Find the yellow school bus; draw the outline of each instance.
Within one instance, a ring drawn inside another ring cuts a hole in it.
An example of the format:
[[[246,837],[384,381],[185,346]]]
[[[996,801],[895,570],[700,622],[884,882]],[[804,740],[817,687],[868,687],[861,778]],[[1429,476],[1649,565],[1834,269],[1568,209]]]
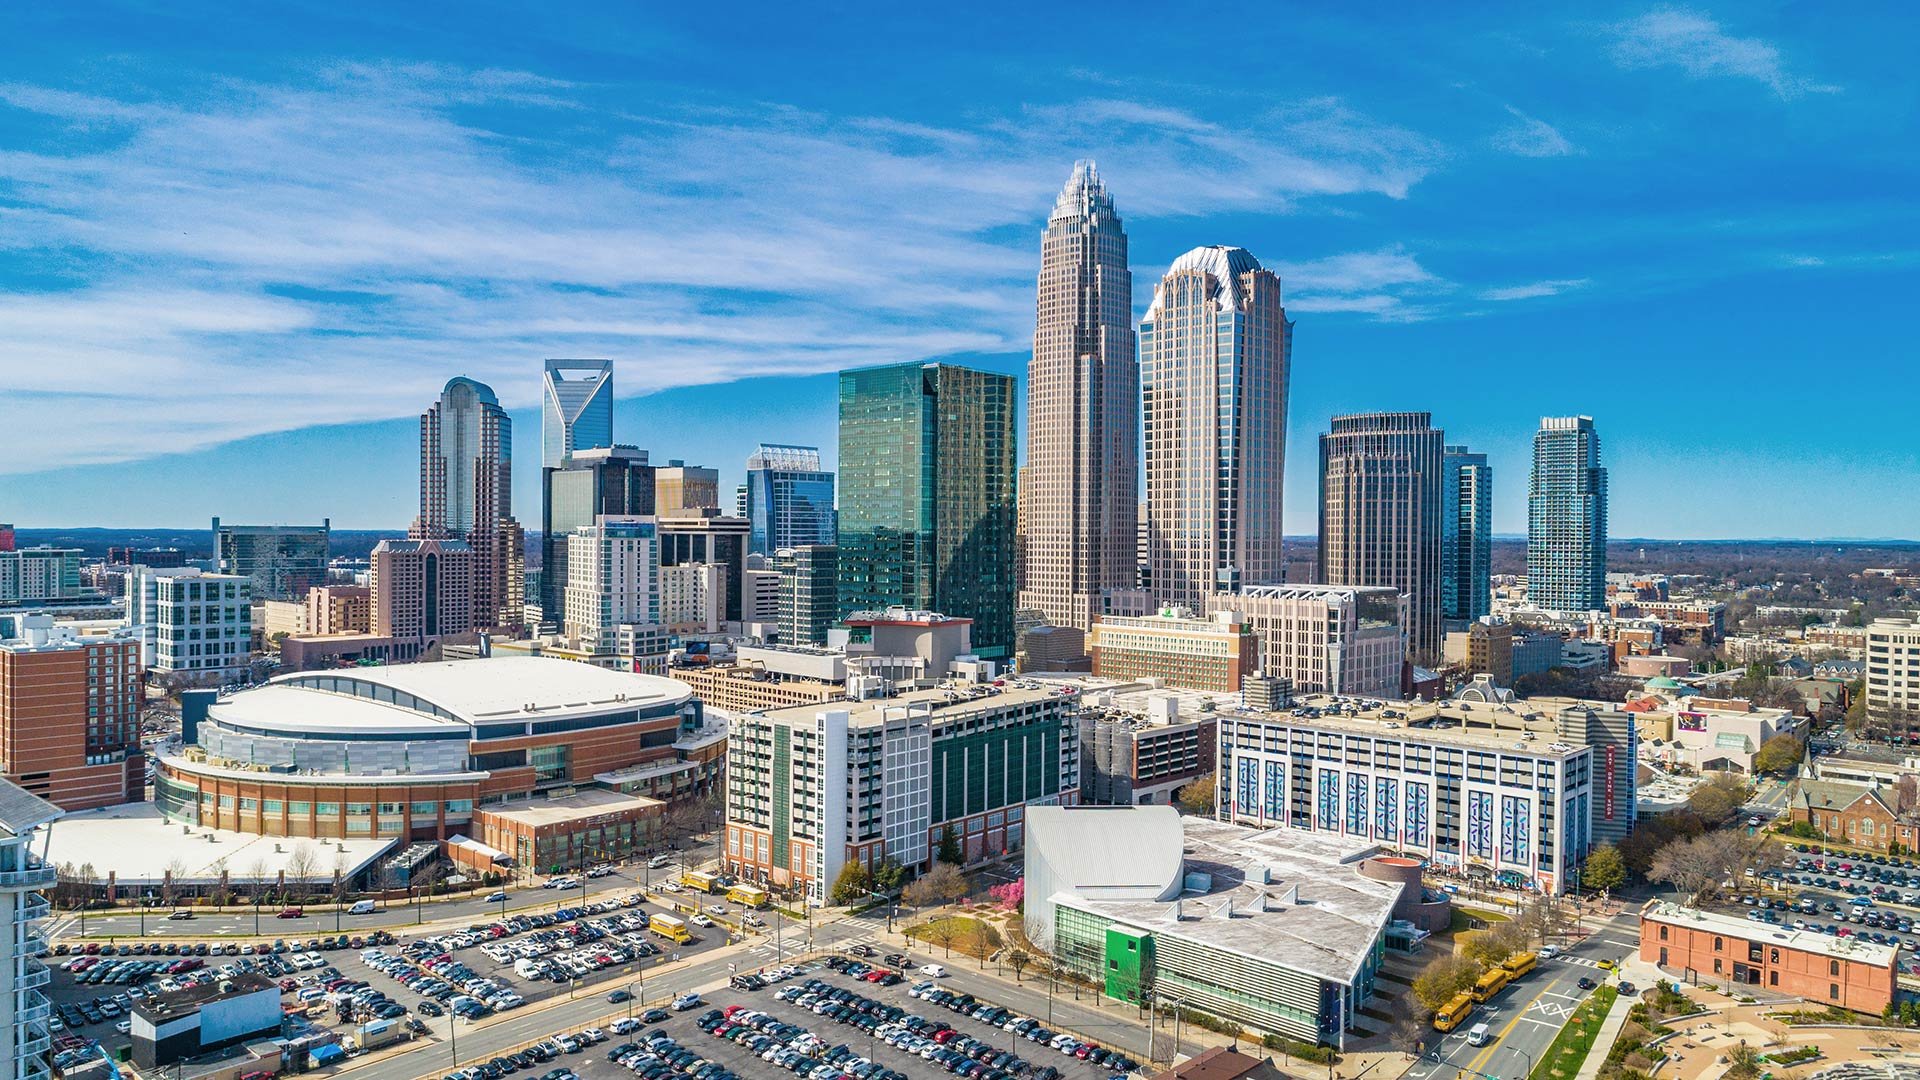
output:
[[[1503,967],[1496,967],[1483,974],[1476,983],[1470,992],[1474,1002],[1484,1003],[1504,989],[1512,981],[1509,974]]]
[[[728,901],[756,909],[763,909],[769,906],[770,898],[768,891],[752,885],[738,884],[729,888],[726,894]]]
[[[1537,961],[1537,955],[1532,952],[1522,952],[1509,957],[1500,966],[1508,973],[1510,981],[1518,979],[1535,968]]]
[[[1446,1003],[1434,1016],[1433,1025],[1436,1030],[1443,1032],[1451,1032],[1473,1012],[1475,1001],[1469,993],[1462,992]]]

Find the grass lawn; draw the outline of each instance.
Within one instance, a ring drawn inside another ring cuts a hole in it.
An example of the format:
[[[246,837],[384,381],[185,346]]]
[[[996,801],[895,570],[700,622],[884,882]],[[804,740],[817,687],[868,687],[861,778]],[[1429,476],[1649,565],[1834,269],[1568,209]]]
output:
[[[905,932],[909,937],[926,943],[929,947],[943,949],[949,957],[955,951],[980,959],[988,958],[1000,945],[1001,939],[997,931],[984,921],[966,916],[946,916],[908,928]]]
[[[1577,1009],[1533,1070],[1530,1080],[1566,1080],[1575,1076],[1592,1048],[1599,1031],[1617,996],[1617,991],[1611,986],[1601,986]]]
[[[1472,929],[1471,920],[1476,919],[1487,924],[1509,921],[1509,916],[1485,909],[1464,907],[1456,904],[1450,908],[1450,919],[1449,932],[1456,934]]]

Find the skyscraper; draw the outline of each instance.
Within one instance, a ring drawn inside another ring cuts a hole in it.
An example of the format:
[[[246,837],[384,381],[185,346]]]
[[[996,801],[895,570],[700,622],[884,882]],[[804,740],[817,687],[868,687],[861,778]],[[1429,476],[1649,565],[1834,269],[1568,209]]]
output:
[[[221,572],[252,577],[255,600],[299,600],[311,587],[326,584],[330,550],[330,521],[324,521],[318,526],[252,526],[224,524],[216,517],[211,520],[216,556]]]
[[[774,566],[780,575],[779,634],[781,644],[826,645],[827,633],[838,617],[837,572],[838,548],[827,545],[805,545],[778,550],[774,557]]]
[[[543,468],[542,563],[539,596],[543,623],[557,625],[564,621],[564,596],[567,585],[567,551],[572,531],[594,523],[599,516],[651,516],[655,509],[655,473],[646,451],[630,445],[574,450],[560,468]]]
[[[1197,247],[1178,258],[1158,285],[1139,332],[1145,449],[1148,588],[1160,603],[1202,610],[1209,595],[1282,580],[1282,497],[1292,324],[1285,317],[1279,278],[1241,247]],[[1126,519],[1115,520],[1113,542],[1122,560],[1130,532]]]
[[[1562,611],[1591,611],[1605,607],[1607,471],[1600,465],[1600,441],[1591,416],[1543,418],[1535,437],[1529,501],[1528,568],[1528,603],[1537,608]]]
[[[1471,453],[1466,446],[1447,446],[1444,451],[1443,495],[1442,616],[1447,622],[1469,623],[1490,613],[1492,471],[1484,453]]]
[[[1033,352],[1028,371],[1028,453],[1020,491],[1023,526],[1019,607],[1040,610],[1051,624],[1088,629],[1101,610],[1102,589],[1134,587],[1135,567],[1132,536],[1137,504],[1137,433],[1140,373],[1131,318],[1132,288],[1126,233],[1092,162],[1077,162],[1043,230]]]
[[[689,466],[681,459],[671,459],[663,466],[656,466],[656,512],[663,515],[688,510],[719,509],[718,470],[696,466]]]
[[[370,623],[373,634],[394,639],[405,647],[401,655],[416,655],[413,646],[427,646],[451,638],[463,638],[475,630],[472,620],[477,607],[473,600],[475,565],[472,550],[466,541],[434,539],[381,540],[369,554]]]
[[[464,376],[448,381],[439,400],[421,416],[421,512],[411,533],[414,539],[463,539],[472,551],[472,629],[517,631],[522,627],[524,607],[522,533],[511,513],[511,420],[490,387]]]
[[[612,361],[603,359],[547,359],[544,364],[542,468],[558,468],[564,465],[568,455],[578,450],[612,446],[613,410]]]
[[[1320,437],[1319,573],[1324,584],[1395,587],[1408,596],[1407,638],[1416,663],[1437,663],[1442,643],[1442,554],[1445,511],[1443,492],[1443,432],[1432,427],[1428,412],[1359,414],[1333,417],[1330,430]]]
[[[568,575],[564,591],[565,631],[584,650],[602,657],[614,654],[621,626],[660,627],[660,547],[656,524],[651,518],[601,516],[593,523],[572,530],[568,547]]]
[[[988,658],[1009,658],[1013,652],[1015,468],[1014,380],[1008,376],[946,364],[909,363],[840,372],[839,480],[840,494],[838,586],[840,615],[898,605],[971,619],[974,651]]]
[[[808,545],[833,545],[836,533],[834,520],[835,474],[822,469],[818,447],[763,444],[747,459],[743,514],[751,523],[750,552],[769,556],[780,549]]]

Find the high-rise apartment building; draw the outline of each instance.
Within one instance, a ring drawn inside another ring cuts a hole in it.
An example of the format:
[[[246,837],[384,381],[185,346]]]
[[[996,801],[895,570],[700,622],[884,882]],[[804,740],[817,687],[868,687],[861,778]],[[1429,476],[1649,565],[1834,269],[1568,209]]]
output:
[[[593,524],[579,527],[570,535],[568,549],[568,577],[565,589],[565,632],[583,650],[601,656],[613,656],[621,627],[629,625],[657,626],[661,623],[660,546],[656,523],[652,518],[602,516]]]
[[[1261,585],[1209,598],[1211,612],[1232,612],[1257,637],[1258,651],[1254,666],[1263,676],[1285,680],[1299,693],[1328,693],[1358,697],[1391,698],[1400,696],[1407,650],[1406,630],[1407,601],[1398,589],[1388,586]]]
[[[382,540],[370,553],[371,633],[410,644],[425,645],[473,633],[475,558],[468,542],[455,540]]]
[[[518,632],[523,626],[524,592],[523,535],[511,512],[511,419],[489,387],[465,376],[448,381],[439,400],[421,416],[421,511],[411,535],[415,540],[461,540],[472,550],[470,629]]]
[[[613,446],[613,408],[612,361],[604,359],[547,359],[544,364],[543,390],[542,469],[564,468],[570,455],[580,450]]]
[[[48,999],[41,990],[51,982],[49,968],[35,955],[47,949],[38,923],[51,912],[44,894],[57,884],[57,870],[32,852],[36,841],[44,852],[49,838],[43,829],[61,816],[60,809],[12,784],[0,780],[0,925],[7,929],[0,937],[0,1076],[25,1080],[46,1080],[50,1075],[47,1058],[51,1045]]]
[[[748,616],[744,575],[749,522],[709,508],[682,509],[657,516],[661,547],[660,561],[663,568],[690,565],[712,566],[717,570],[718,605],[721,622],[738,624]]]
[[[1394,587],[1409,596],[1408,644],[1417,664],[1436,664],[1442,649],[1442,558],[1445,511],[1443,492],[1443,433],[1432,426],[1428,412],[1337,415],[1320,441],[1319,573],[1323,582],[1336,585]]]
[[[653,516],[655,509],[655,472],[647,452],[631,445],[574,450],[559,468],[543,468],[542,541],[542,566],[539,594],[543,622],[557,626],[564,618],[564,593],[567,586],[567,545],[572,531],[592,524],[600,517]]]
[[[142,643],[142,664],[156,674],[178,674],[222,681],[246,676],[251,658],[253,578],[242,575],[210,574],[195,568],[156,569],[136,566],[130,572],[127,591],[127,625],[138,630]]]
[[[219,571],[252,578],[254,600],[297,601],[313,586],[325,584],[330,556],[330,519],[317,526],[256,526],[225,524],[216,516],[211,525]]]
[[[1132,288],[1126,231],[1092,162],[1077,162],[1042,231],[1034,345],[1028,373],[1028,452],[1020,477],[1021,553],[1020,607],[1040,610],[1050,624],[1087,630],[1101,610],[1101,591],[1134,587],[1135,565],[1131,539],[1137,508],[1137,433],[1140,374],[1131,317]]]
[[[805,545],[776,551],[773,565],[780,576],[779,631],[781,644],[824,646],[829,632],[839,616],[837,586],[837,548],[830,545]]]
[[[1282,493],[1292,325],[1285,316],[1279,278],[1240,247],[1201,247],[1180,255],[1160,282],[1138,331],[1144,431],[1148,588],[1159,603],[1200,610],[1212,594],[1282,580]],[[1118,522],[1114,543],[1125,543],[1124,522]]]
[[[1534,440],[1533,467],[1529,493],[1528,576],[1528,605],[1554,611],[1593,611],[1605,608],[1607,472],[1600,464],[1600,441],[1591,416],[1543,418]]]
[[[0,550],[0,606],[65,599],[80,596],[84,592],[80,572],[81,549],[40,546]]]
[[[656,485],[655,508],[657,514],[664,515],[684,511],[715,510],[720,509],[718,472],[714,469],[688,465],[681,459],[673,459],[655,469]]]
[[[1492,470],[1484,453],[1473,453],[1463,446],[1447,446],[1444,450],[1443,472],[1442,618],[1451,624],[1464,625],[1491,613]]]
[[[946,364],[909,363],[841,372],[839,388],[840,531],[838,581],[840,614],[900,606],[972,619],[975,649],[985,658],[1008,658],[1013,653],[1015,472],[1014,380],[1008,376]]]
[[[763,444],[747,459],[743,506],[738,514],[751,522],[750,553],[769,556],[780,549],[808,545],[831,545],[835,543],[835,474],[822,468],[817,447]]]
[[[140,642],[131,632],[110,636],[82,636],[44,614],[20,615],[12,633],[0,633],[0,770],[8,780],[68,811],[144,800],[145,761],[139,738]]]
[[[1897,737],[1904,742],[1920,727],[1920,620],[1908,617],[1882,617],[1874,620],[1866,629],[1865,709],[1869,727],[1880,737]]]

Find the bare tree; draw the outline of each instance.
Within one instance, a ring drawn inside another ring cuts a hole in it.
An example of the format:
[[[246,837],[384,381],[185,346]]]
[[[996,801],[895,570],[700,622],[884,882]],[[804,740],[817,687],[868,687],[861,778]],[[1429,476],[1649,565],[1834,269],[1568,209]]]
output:
[[[287,876],[293,883],[298,892],[304,895],[318,869],[317,855],[312,844],[305,841],[296,843],[289,854],[286,867]]]
[[[951,919],[938,919],[928,925],[926,932],[927,939],[944,949],[946,958],[950,958],[952,945],[960,937],[960,930]]]
[[[1895,809],[1897,813],[1906,814],[1920,807],[1920,783],[1911,772],[1900,776],[1894,784]]]
[[[1032,963],[1033,958],[1023,950],[1015,949],[1009,952],[1006,961],[1015,973],[1017,983],[1021,981],[1022,972]]]
[[[968,890],[968,884],[964,873],[954,865],[942,862],[936,864],[925,874],[916,879],[906,887],[903,895],[907,902],[917,907],[931,907],[953,902],[966,897]]]
[[[1737,836],[1724,832],[1712,832],[1667,844],[1654,855],[1648,877],[1673,885],[1682,894],[1683,902],[1697,904],[1712,899],[1723,882],[1737,875],[1745,861],[1747,847]]]
[[[181,885],[181,880],[187,872],[187,866],[183,860],[176,857],[169,862],[164,869],[162,892],[163,906],[174,907]]]
[[[262,856],[257,856],[249,864],[247,871],[247,878],[250,884],[251,899],[256,906],[261,903],[267,890],[270,879],[270,872],[267,860]]]

